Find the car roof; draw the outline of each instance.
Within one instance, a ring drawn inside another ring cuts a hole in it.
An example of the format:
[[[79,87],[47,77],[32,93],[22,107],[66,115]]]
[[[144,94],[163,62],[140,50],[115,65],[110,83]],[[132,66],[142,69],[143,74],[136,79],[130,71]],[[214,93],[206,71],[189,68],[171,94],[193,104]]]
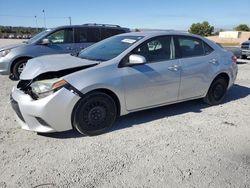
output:
[[[69,25],[59,26],[51,29],[54,29],[52,30],[57,29],[72,28],[78,28],[82,27],[80,28],[84,27],[91,28],[89,27],[98,28],[108,28],[115,29],[119,29],[123,30],[124,29],[128,30],[130,28],[123,27],[117,26],[119,25],[102,24],[84,24],[80,25]]]
[[[179,31],[171,30],[161,30],[157,31],[158,30],[154,31],[147,31],[133,32],[121,34],[119,35],[126,36],[137,36],[150,37],[148,38],[152,37],[164,35],[178,35],[191,36],[199,38],[201,38],[200,36],[188,33],[188,32]]]

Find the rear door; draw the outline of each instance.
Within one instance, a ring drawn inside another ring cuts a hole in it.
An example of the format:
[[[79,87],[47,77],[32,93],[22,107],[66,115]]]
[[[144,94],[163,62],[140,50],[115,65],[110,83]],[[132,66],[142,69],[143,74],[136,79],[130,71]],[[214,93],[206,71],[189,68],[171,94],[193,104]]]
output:
[[[203,96],[206,92],[217,68],[218,68],[218,56],[215,52],[209,45],[199,38],[187,36],[175,36],[176,51],[180,57],[181,75],[181,80],[179,96],[179,100],[181,100]]]

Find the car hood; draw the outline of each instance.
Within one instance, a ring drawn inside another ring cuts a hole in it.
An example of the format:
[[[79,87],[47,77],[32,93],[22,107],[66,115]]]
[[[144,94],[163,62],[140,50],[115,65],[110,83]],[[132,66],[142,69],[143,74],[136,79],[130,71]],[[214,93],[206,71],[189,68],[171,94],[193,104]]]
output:
[[[25,68],[21,74],[20,77],[21,80],[31,80],[39,76],[46,73],[48,77],[52,77],[56,75],[60,75],[62,76],[67,74],[67,70],[69,70],[68,73],[70,73],[90,67],[98,64],[100,62],[83,59],[73,56],[69,54],[65,54],[61,55],[49,55],[43,56],[29,60],[27,63]],[[61,72],[64,71],[63,73]]]
[[[23,43],[18,43],[20,44],[14,44],[8,45],[1,47],[0,46],[0,51],[4,51],[3,50],[16,48],[20,46],[27,45]]]

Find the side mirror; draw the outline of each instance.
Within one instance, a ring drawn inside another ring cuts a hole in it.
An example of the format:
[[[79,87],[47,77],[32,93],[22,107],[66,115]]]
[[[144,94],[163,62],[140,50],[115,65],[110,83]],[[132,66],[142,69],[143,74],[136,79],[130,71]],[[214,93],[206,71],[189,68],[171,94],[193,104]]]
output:
[[[129,65],[134,65],[145,64],[146,62],[146,58],[140,55],[133,54],[129,56]]]
[[[50,43],[49,39],[45,38],[46,39],[42,39],[41,43],[42,45],[46,45],[50,44]]]

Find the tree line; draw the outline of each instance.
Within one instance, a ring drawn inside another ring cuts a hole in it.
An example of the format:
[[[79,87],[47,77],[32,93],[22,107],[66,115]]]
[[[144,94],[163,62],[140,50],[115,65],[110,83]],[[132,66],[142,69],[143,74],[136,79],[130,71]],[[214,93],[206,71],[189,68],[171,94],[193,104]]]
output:
[[[0,38],[29,38],[40,32],[44,30],[44,28],[24,27],[0,26]],[[199,35],[204,36],[218,35],[218,32],[214,32],[214,26],[210,25],[209,22],[205,21],[201,23],[193,23],[188,31],[191,33]],[[235,31],[250,31],[250,29],[247,24],[241,24],[234,28]]]
[[[218,32],[214,32],[214,26],[210,25],[209,22],[205,21],[201,23],[193,23],[190,28],[189,31],[191,33],[203,36],[206,36],[217,35],[220,33]],[[233,29],[236,31],[250,31],[250,29],[247,24],[241,24],[239,25]]]
[[[26,38],[29,38],[34,35],[44,30],[44,28],[39,28],[27,27],[23,27],[19,26],[21,27],[5,26],[0,26],[0,38],[18,38],[18,35],[21,39],[24,36],[29,36]]]

